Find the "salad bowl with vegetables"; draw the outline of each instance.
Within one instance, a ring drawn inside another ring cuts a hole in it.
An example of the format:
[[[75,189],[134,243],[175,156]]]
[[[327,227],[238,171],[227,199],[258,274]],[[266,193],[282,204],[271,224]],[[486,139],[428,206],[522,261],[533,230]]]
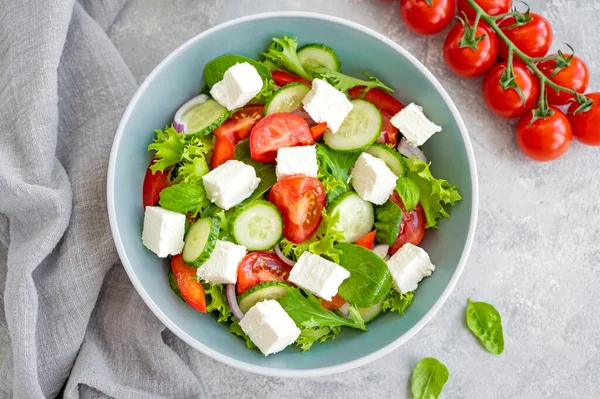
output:
[[[439,309],[460,276],[473,237],[477,204],[477,187],[473,154],[465,128],[452,102],[430,73],[397,44],[359,25],[331,17],[305,13],[273,13],[242,18],[204,32],[168,56],[144,82],[125,113],[112,149],[108,180],[109,215],[119,255],[137,291],[163,323],[186,342],[215,359],[246,370],[272,375],[307,376],[343,371],[382,356],[414,335]],[[228,40],[243,33],[244,41]]]

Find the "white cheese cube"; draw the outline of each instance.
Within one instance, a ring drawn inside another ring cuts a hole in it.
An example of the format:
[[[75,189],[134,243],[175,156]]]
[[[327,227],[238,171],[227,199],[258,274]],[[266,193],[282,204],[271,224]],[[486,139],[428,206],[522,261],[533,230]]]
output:
[[[387,262],[391,274],[395,290],[402,294],[416,290],[420,281],[425,277],[429,277],[436,268],[431,262],[429,257],[424,249],[406,242]]]
[[[242,260],[246,255],[246,248],[242,245],[237,245],[230,242],[218,240],[212,253],[209,259],[200,266],[197,270],[197,277],[203,280],[218,284],[235,284],[237,281],[238,266]]]
[[[386,202],[396,186],[397,177],[389,168],[384,161],[367,153],[363,152],[357,160],[351,172],[351,184],[361,198],[377,205],[381,205]]]
[[[293,267],[288,280],[293,283],[302,288],[323,299],[330,301],[337,293],[339,287],[346,278],[350,277],[350,273],[344,268],[336,264],[321,257],[306,251],[300,257],[297,262]]]
[[[251,166],[236,160],[229,160],[202,177],[208,199],[224,210],[231,208],[250,196],[258,186],[261,180],[256,175],[255,169]]]
[[[394,127],[398,128],[400,132],[404,135],[409,143],[415,147],[423,145],[432,135],[442,130],[442,128],[428,119],[423,112],[423,108],[421,106],[411,103],[393,116],[390,121]]]
[[[321,79],[314,79],[312,83],[312,88],[303,99],[304,110],[308,113],[313,120],[319,123],[326,122],[329,128],[333,133],[337,132],[346,117],[352,109],[353,105],[347,98],[345,94],[336,89],[326,81]]]
[[[225,72],[222,80],[213,85],[210,91],[211,96],[220,104],[225,107],[230,111],[234,109],[239,108],[245,105],[261,91],[263,86],[263,82],[255,67],[245,62],[236,64],[231,67]]]
[[[251,307],[239,323],[242,329],[265,356],[279,352],[284,349],[289,345],[295,342],[301,332],[292,319],[285,311],[281,305],[275,300],[268,300],[257,303]]]
[[[162,258],[172,255],[178,254],[182,251],[184,243],[185,220],[185,215],[167,210],[157,206],[146,206],[145,211],[142,236],[142,243],[150,250]]]
[[[301,146],[297,147],[284,147],[277,150],[277,160],[276,171],[277,179],[280,180],[286,177],[294,175],[303,175],[311,177],[317,177],[318,169],[316,150],[314,146]]]

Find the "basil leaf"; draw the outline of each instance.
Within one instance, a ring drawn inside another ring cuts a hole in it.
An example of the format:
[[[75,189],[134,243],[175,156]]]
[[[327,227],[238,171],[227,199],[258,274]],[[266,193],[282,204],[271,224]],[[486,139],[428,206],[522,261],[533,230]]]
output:
[[[349,171],[359,157],[360,152],[342,152],[333,150],[323,144],[316,144],[317,159],[319,164],[318,175],[319,180],[323,183],[327,196],[327,203],[330,203],[340,196],[350,190],[350,175]]]
[[[389,269],[384,261],[372,251],[358,245],[347,243],[339,243],[334,247],[341,251],[339,264],[350,272],[350,277],[344,280],[340,286],[338,292],[340,296],[348,302],[359,307],[368,307],[379,303],[388,293],[391,289],[392,283],[391,275]]]
[[[254,167],[256,174],[261,180],[256,190],[252,193],[253,194],[238,205],[242,205],[242,206],[262,197],[266,191],[267,191],[276,183],[277,179],[275,171],[275,164],[271,163],[264,163],[256,161],[251,158],[250,151],[249,141],[247,138],[236,145],[234,151],[234,159],[242,162],[253,167]]]
[[[504,350],[504,343],[503,332],[500,314],[492,305],[484,302],[472,302],[469,298],[466,310],[466,320],[468,328],[477,336],[487,351],[493,354],[502,354]]]
[[[413,210],[419,202],[420,196],[420,190],[418,185],[411,179],[406,177],[400,176],[397,181],[396,190],[403,202],[407,211],[409,212]]]
[[[184,213],[191,212],[196,213],[202,210],[203,206],[207,205],[207,201],[204,188],[201,186],[182,182],[166,188],[160,192],[160,196],[159,205],[164,208],[173,212]]]
[[[374,226],[376,230],[376,238],[378,242],[390,245],[393,245],[399,234],[402,222],[403,213],[400,207],[390,200],[387,200],[383,205],[375,207],[375,221]]]
[[[449,372],[446,366],[434,358],[422,358],[415,367],[411,378],[411,391],[414,399],[437,399],[442,391],[443,387],[449,378]]]

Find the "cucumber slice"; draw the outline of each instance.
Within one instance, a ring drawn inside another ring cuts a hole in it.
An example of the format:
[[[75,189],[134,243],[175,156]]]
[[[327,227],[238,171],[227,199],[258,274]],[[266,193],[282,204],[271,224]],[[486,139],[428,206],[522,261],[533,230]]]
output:
[[[239,296],[238,295],[237,301],[240,309],[244,314],[253,306],[257,303],[266,300],[274,299],[276,300],[288,294],[287,284],[280,282],[272,281],[268,281],[256,285],[250,288]]]
[[[384,301],[382,300],[376,304],[369,307],[363,308],[356,308],[366,324],[376,318],[382,311]],[[343,313],[338,310],[334,311],[340,316],[345,317]]]
[[[368,233],[372,230],[374,222],[374,211],[371,203],[362,199],[356,192],[348,192],[337,198],[330,208],[330,215],[333,215],[339,211],[340,219],[335,228],[343,232],[344,237],[344,242],[354,242]]]
[[[352,100],[353,107],[338,130],[335,134],[329,129],[326,130],[323,137],[325,143],[333,149],[340,151],[358,151],[368,147],[379,137],[382,123],[382,117],[380,111],[371,103],[367,101],[359,99]]]
[[[306,44],[299,49],[297,53],[299,59],[302,66],[309,71],[319,67],[324,67],[331,70],[339,72],[341,69],[341,62],[335,51],[329,47],[323,44]]]
[[[294,82],[279,88],[265,105],[265,115],[282,112],[286,112],[288,113],[296,110],[302,108],[302,100],[306,94],[310,91],[310,87],[304,83]]]
[[[232,217],[232,235],[235,242],[244,246],[251,251],[271,249],[282,237],[283,224],[281,215],[278,209],[272,203],[262,200],[256,200],[236,211]]]
[[[380,143],[375,143],[365,150],[365,152],[371,155],[384,161],[393,173],[397,176],[402,176],[408,172],[408,166],[403,156],[396,150],[384,144]]]
[[[174,125],[182,126],[182,133],[201,136],[211,133],[214,129],[220,125],[228,118],[229,114],[226,108],[221,105],[215,100],[211,98],[204,101],[201,100],[206,95],[201,95],[196,98],[183,105],[177,112],[174,119]]]
[[[216,244],[219,233],[219,224],[217,220],[212,218],[201,218],[192,224],[185,238],[182,255],[184,262],[197,268],[202,265],[205,261],[209,259]]]

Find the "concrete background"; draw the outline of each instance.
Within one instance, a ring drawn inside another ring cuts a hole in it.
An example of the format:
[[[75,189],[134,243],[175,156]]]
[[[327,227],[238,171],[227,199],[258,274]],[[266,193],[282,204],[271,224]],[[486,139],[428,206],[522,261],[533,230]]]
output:
[[[433,72],[453,98],[468,127],[476,154],[481,190],[479,225],[472,253],[457,288],[435,318],[414,338],[390,355],[359,369],[334,376],[307,380],[269,378],[246,373],[227,367],[199,354],[206,397],[261,398],[401,398],[410,395],[409,382],[412,368],[421,357],[434,356],[447,365],[451,374],[443,393],[443,398],[600,398],[600,314],[600,247],[600,204],[600,148],[586,147],[575,142],[563,159],[547,164],[535,163],[523,157],[515,146],[514,122],[497,118],[485,109],[480,93],[481,79],[468,80],[454,76],[445,68],[441,55],[444,33],[431,37],[417,36],[406,29],[398,15],[399,1],[385,3],[375,0],[309,0],[305,1],[223,0],[197,1],[131,0],[110,31],[110,36],[140,83],[169,52],[191,37],[214,25],[243,15],[276,10],[306,10],[335,15],[360,23],[386,35],[410,51]],[[600,54],[596,51],[599,35],[600,0],[529,0],[530,8],[550,19],[554,30],[554,49],[564,41],[572,44],[591,69],[591,89],[598,90],[600,81]],[[506,341],[505,354],[498,356],[488,354],[465,327],[463,316],[467,297],[493,303],[502,314]]]

